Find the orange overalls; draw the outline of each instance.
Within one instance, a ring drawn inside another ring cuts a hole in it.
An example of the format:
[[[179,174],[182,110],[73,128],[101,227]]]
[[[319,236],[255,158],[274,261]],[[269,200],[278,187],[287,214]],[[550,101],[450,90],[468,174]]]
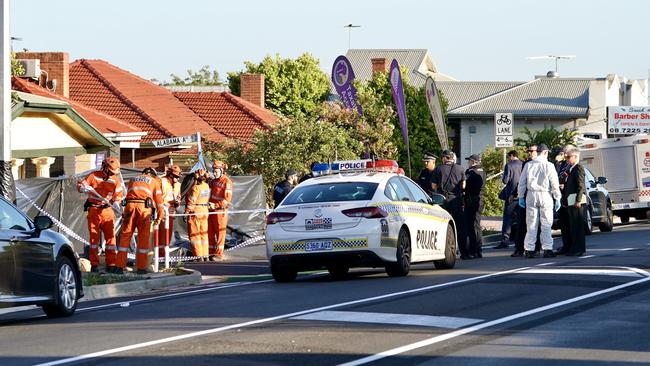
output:
[[[103,233],[105,241],[105,259],[107,267],[115,266],[116,258],[115,221],[115,216],[113,210],[110,205],[100,199],[93,193],[89,191],[88,196],[89,205],[87,215],[90,247],[89,250],[89,259],[92,266],[99,266],[99,257],[98,252],[101,239],[101,233]],[[112,204],[114,202],[121,202],[123,195],[122,186],[118,176],[116,175],[107,176],[103,171],[95,171],[86,177],[84,181],[98,193],[102,197]],[[81,193],[82,182],[77,182],[77,188]]]
[[[152,209],[144,206],[147,198],[151,199],[160,213],[163,209],[162,192],[159,179],[153,177],[147,174],[142,174],[130,179],[127,189],[126,200],[126,204],[123,215],[122,231],[117,260],[117,266],[121,268],[126,268],[128,252],[131,240],[136,228],[138,232],[136,259],[136,269],[145,271],[148,264],[148,255],[150,247],[149,240],[150,236]]]
[[[187,195],[186,202],[186,213],[191,214],[199,214],[197,215],[192,215],[188,217],[188,232],[191,246],[194,256],[205,257],[209,256],[208,249],[208,216],[210,192],[210,188],[207,183],[204,182],[193,185]]]
[[[167,176],[162,178],[162,188],[163,204],[169,211],[170,215],[175,213],[176,204],[180,202],[180,193],[181,185],[179,182],[175,182]],[[174,224],[174,216],[169,216],[169,230],[166,232],[164,225],[164,220],[160,225],[158,233],[159,246],[159,255],[164,257],[164,248],[166,243],[168,247],[171,244]],[[161,213],[161,218],[164,218]]]
[[[211,190],[210,201],[218,211],[223,211],[223,213],[210,215],[208,221],[208,231],[209,253],[212,256],[216,256],[219,258],[223,258],[228,217],[227,214],[227,209],[232,199],[232,191],[233,187],[232,182],[225,174],[217,179],[213,179],[210,183]]]

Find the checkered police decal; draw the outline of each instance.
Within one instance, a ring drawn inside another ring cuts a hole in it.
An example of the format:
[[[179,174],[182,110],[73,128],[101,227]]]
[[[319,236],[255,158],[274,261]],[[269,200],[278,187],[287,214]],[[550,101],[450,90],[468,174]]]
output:
[[[338,239],[332,240],[332,244],[333,250],[351,249],[364,248],[368,247],[368,238],[359,238],[357,239],[342,240]],[[305,248],[306,241],[299,242],[291,242],[293,243],[281,242],[273,243],[273,252],[285,252],[306,251]]]

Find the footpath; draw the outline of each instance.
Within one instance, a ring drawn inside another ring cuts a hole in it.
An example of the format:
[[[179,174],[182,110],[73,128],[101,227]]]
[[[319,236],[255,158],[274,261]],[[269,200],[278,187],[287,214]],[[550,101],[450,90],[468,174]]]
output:
[[[172,273],[151,273],[135,280],[124,282],[88,286],[84,286],[85,297],[80,301],[86,301],[144,294],[152,291],[169,290],[196,285],[203,285],[228,282],[253,281],[271,279],[270,272],[266,258],[266,249],[263,242],[226,252],[226,260],[221,262],[211,262],[185,263],[182,268],[186,270],[185,274],[179,275]],[[501,217],[482,217],[481,225],[487,235],[484,235],[484,245],[492,245],[500,240]]]

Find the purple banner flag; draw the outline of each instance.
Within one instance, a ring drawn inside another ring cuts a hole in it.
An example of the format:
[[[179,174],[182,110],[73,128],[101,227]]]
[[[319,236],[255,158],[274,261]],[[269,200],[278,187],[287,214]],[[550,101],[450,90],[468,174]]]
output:
[[[410,176],[410,151],[408,133],[408,125],[405,107],[405,99],[400,69],[397,60],[393,59],[391,63],[389,75],[393,99],[396,106],[397,112],[399,119],[403,137],[406,147],[408,159],[409,173]]]
[[[434,123],[440,144],[443,150],[448,150],[448,144],[447,133],[438,92],[435,82],[431,77],[428,77],[425,84],[425,91],[427,103]]]
[[[352,67],[349,61],[345,56],[342,55],[337,57],[333,65],[331,78],[337,92],[346,108],[358,111],[359,115],[363,114],[361,105],[358,104],[356,95],[357,91],[352,82],[355,77]]]

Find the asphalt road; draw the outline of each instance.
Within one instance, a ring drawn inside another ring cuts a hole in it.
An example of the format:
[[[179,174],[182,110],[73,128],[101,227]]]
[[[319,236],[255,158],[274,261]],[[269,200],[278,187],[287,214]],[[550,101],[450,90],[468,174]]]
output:
[[[650,365],[650,294],[650,267],[650,224],[644,223],[616,227],[613,233],[596,233],[588,238],[588,256],[528,259],[509,257],[510,250],[486,250],[484,259],[458,262],[454,270],[436,271],[431,264],[417,265],[407,278],[388,278],[382,270],[356,270],[344,281],[333,281],[325,274],[302,275],[295,283],[279,284],[269,281],[230,283],[198,287],[170,293],[82,303],[75,317],[56,320],[46,319],[36,310],[0,315],[0,365],[211,365],[529,365]]]

